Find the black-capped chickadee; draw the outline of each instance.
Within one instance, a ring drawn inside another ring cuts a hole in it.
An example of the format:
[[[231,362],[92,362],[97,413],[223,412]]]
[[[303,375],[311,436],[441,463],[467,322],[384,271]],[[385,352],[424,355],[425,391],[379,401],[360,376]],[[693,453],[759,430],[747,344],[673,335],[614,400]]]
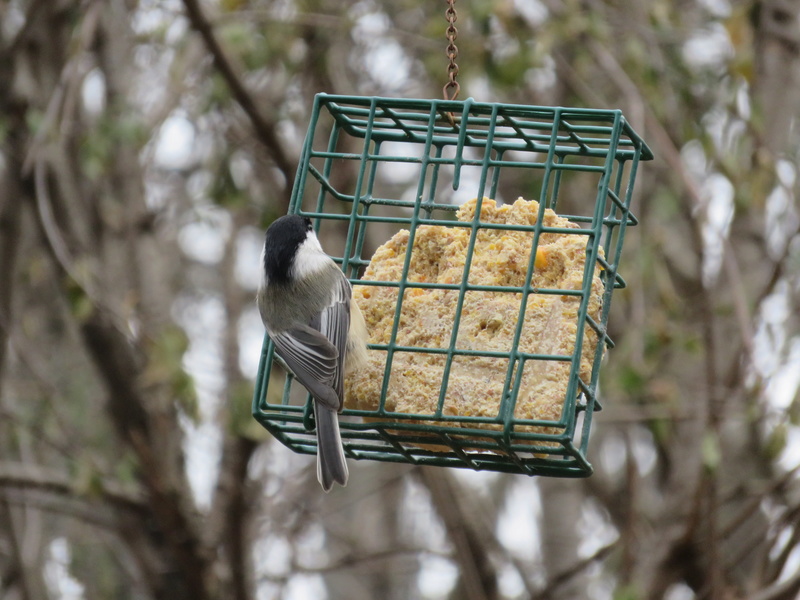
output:
[[[263,276],[258,290],[257,301],[262,320],[279,356],[301,384],[308,390],[313,398],[318,448],[317,475],[324,490],[328,492],[336,481],[343,486],[347,484],[348,472],[340,435],[337,415],[344,407],[344,370],[353,368],[366,359],[367,332],[363,317],[356,303],[352,301],[352,287],[342,271],[322,249],[309,219],[296,215],[286,215],[273,222],[267,230],[262,254]]]

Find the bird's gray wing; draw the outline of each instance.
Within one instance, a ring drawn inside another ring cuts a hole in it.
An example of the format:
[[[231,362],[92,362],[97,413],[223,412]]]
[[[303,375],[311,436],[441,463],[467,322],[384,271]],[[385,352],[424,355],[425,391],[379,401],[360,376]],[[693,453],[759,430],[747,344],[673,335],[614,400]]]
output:
[[[341,400],[337,409],[340,413],[344,406],[343,397],[344,370],[348,337],[350,325],[350,307],[352,292],[351,285],[343,273],[339,272],[341,276],[334,288],[329,304],[310,325],[319,331],[336,348],[338,353],[336,367],[331,385]]]
[[[270,334],[278,354],[299,381],[312,395],[315,399],[331,410],[338,411],[341,405],[340,398],[335,386],[337,373],[340,369],[339,364],[339,351],[323,333],[307,325],[299,325],[281,333]]]

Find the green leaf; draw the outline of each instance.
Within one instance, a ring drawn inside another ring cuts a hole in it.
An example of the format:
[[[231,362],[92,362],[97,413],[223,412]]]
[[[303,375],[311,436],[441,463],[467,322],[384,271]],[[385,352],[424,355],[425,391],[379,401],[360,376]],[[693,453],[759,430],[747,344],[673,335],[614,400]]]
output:
[[[183,369],[179,369],[174,372],[170,383],[172,392],[176,400],[183,411],[193,422],[197,423],[200,419],[199,404],[193,378]]]
[[[662,418],[658,418],[649,420],[648,425],[654,439],[659,445],[664,446],[668,445],[674,428],[674,422],[672,419]]]
[[[252,402],[254,391],[253,385],[248,381],[243,381],[231,388],[229,396],[229,424],[231,433],[237,436],[257,442],[262,442],[270,438],[268,433],[255,419],[252,415]],[[282,389],[281,382],[276,379],[273,371],[271,375],[269,388],[270,392]]]
[[[248,194],[243,190],[237,186],[231,172],[230,155],[220,162],[209,193],[214,202],[223,207],[231,209],[246,207],[250,199]]]
[[[134,484],[139,482],[139,469],[138,462],[134,454],[130,451],[126,451],[121,458],[115,461],[114,466],[114,475],[117,481],[124,484]]]
[[[798,389],[793,399],[789,405],[787,409],[787,414],[789,419],[789,423],[794,426],[800,425],[800,389]]]
[[[621,368],[620,373],[619,382],[622,388],[628,395],[635,396],[640,395],[644,389],[647,382],[646,378],[642,372],[630,365],[626,365],[625,367]]]
[[[788,428],[786,423],[779,423],[768,435],[763,448],[763,451],[766,458],[771,461],[776,460],[782,454],[786,447],[788,439]]]
[[[74,318],[79,322],[84,322],[91,316],[94,310],[94,304],[85,291],[73,278],[67,277],[65,284],[65,292],[70,311]]]
[[[629,584],[628,585],[624,585],[616,590],[615,590],[613,598],[615,600],[640,600],[641,596],[636,590],[633,585]]]
[[[101,496],[104,489],[103,479],[102,475],[94,466],[90,460],[80,458],[76,461],[72,479],[72,487],[79,495],[97,498]]]
[[[702,446],[701,450],[702,454],[703,464],[706,469],[711,472],[715,471],[721,463],[722,455],[718,437],[715,432],[706,432],[702,440]]]
[[[186,372],[183,366],[183,357],[189,346],[188,338],[183,330],[175,325],[162,330],[160,335],[148,345],[147,352],[148,362],[142,374],[142,383],[146,386],[162,386],[168,388],[169,392],[188,417],[197,423],[199,416],[199,412],[196,391],[192,377]]]

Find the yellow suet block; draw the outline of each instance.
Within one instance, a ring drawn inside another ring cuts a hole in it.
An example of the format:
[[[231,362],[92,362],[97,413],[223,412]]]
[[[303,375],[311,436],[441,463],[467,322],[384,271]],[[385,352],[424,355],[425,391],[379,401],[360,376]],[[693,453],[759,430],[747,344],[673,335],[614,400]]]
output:
[[[455,348],[468,350],[510,352],[521,307],[522,294],[506,292],[469,291],[465,294]],[[507,358],[476,356],[454,356],[442,409],[445,415],[497,417],[508,368]],[[521,352],[551,355],[572,355],[575,346],[580,298],[575,296],[531,293],[528,298],[519,345]],[[448,349],[454,326],[459,290],[408,288],[404,294],[396,345]],[[385,406],[390,411],[428,415],[436,413],[447,356],[422,352],[395,352]],[[486,286],[524,286],[533,233],[501,229],[478,229],[468,283]],[[434,226],[420,226],[416,231],[407,281],[458,284],[462,279],[470,233],[470,228]],[[525,364],[514,416],[519,419],[559,420],[564,402],[570,370],[570,362],[529,360]],[[531,285],[535,288],[582,289],[587,235],[541,233]],[[397,287],[354,286],[354,297],[365,317],[371,344],[389,344],[398,296]],[[373,411],[378,408],[387,354],[382,351],[369,351],[368,365],[349,375],[346,381],[346,407]],[[376,251],[362,279],[370,281],[400,281],[408,245],[409,231],[401,230]],[[481,208],[481,222],[535,225],[540,204],[520,198],[511,205],[497,206],[493,199],[484,198]],[[586,325],[579,373],[588,383],[598,336]],[[588,312],[599,323],[604,286],[595,267]],[[542,222],[547,227],[570,228],[579,227],[546,208]],[[471,199],[457,211],[458,221],[471,222],[478,202]],[[498,428],[495,424],[471,425],[484,428]]]

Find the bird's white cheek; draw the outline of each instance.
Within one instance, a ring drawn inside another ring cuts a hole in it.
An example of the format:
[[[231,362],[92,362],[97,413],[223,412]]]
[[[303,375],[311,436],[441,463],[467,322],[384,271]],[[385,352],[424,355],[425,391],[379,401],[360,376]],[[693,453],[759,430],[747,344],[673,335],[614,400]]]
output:
[[[325,254],[320,245],[316,237],[309,237],[299,246],[293,267],[295,279],[302,279],[328,268],[332,259]]]
[[[261,267],[260,270],[261,275],[259,285],[259,291],[264,289],[266,287],[267,281],[265,266],[265,256],[266,248],[262,247],[260,258],[260,262],[259,263]]]

